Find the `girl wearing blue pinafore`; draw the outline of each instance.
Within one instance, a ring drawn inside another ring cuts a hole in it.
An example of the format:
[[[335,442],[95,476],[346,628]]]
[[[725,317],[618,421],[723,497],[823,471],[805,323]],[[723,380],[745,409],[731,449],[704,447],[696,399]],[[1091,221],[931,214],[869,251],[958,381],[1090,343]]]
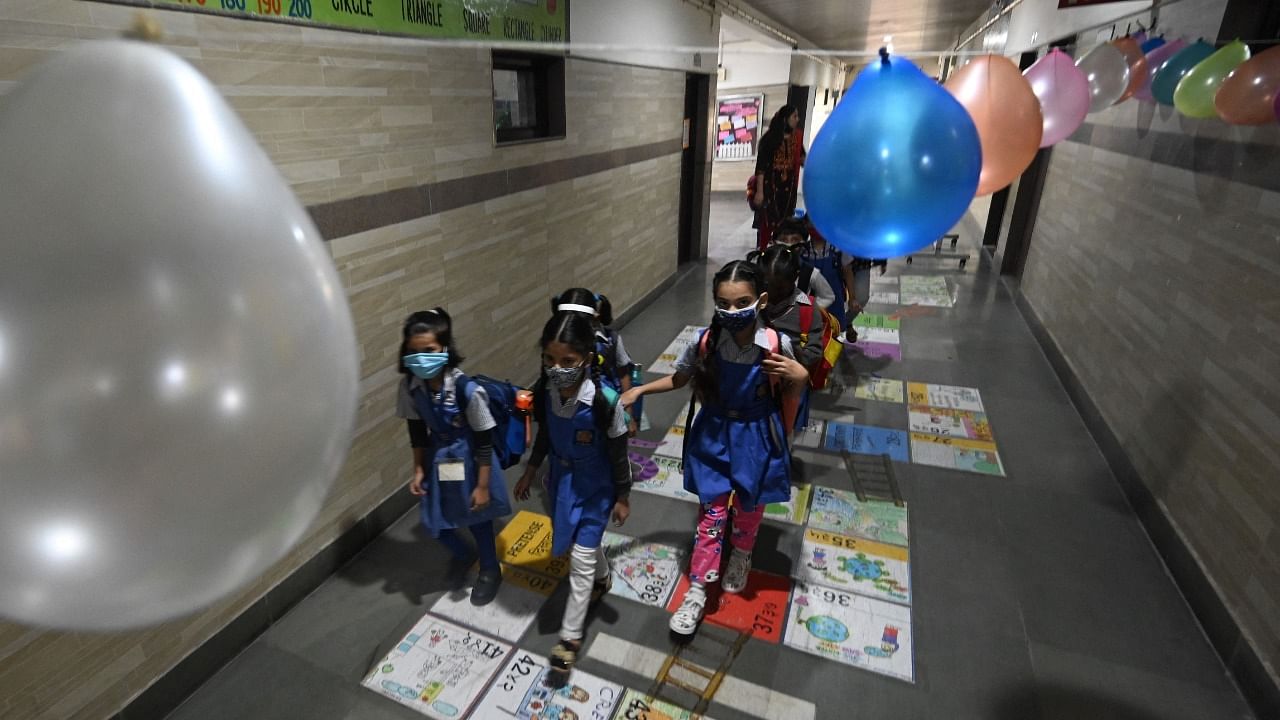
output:
[[[754,544],[766,504],[790,499],[790,457],[787,440],[795,401],[807,385],[808,372],[792,355],[788,339],[762,323],[760,313],[770,304],[762,270],[751,262],[735,261],[722,268],[712,281],[716,313],[711,325],[676,363],[676,373],[623,394],[624,408],[644,394],[671,391],[693,381],[695,394],[704,403],[687,432],[684,460],[685,489],[698,495],[703,507],[690,564],[690,588],[670,622],[671,631],[685,635],[695,632],[705,610],[707,584],[720,580],[725,593],[738,593],[746,587]],[[720,574],[726,523],[732,514],[731,552],[722,581]]]
[[[639,374],[639,368],[626,351],[621,334],[610,327],[613,323],[611,303],[607,296],[582,288],[571,288],[551,299],[552,314],[562,311],[577,312],[590,316],[595,329],[596,357],[594,361],[597,376],[600,382],[619,394],[627,391],[634,385]],[[629,432],[632,437],[638,432],[642,408],[638,405],[630,414]]]
[[[501,580],[493,520],[511,513],[501,466],[493,461],[492,430],[496,424],[489,411],[487,393],[457,368],[462,359],[453,346],[451,320],[442,308],[412,314],[404,324],[401,351],[401,371],[407,377],[401,382],[397,413],[408,422],[415,471],[409,490],[420,499],[421,524],[452,554],[447,582],[455,589],[462,586],[468,568],[479,557],[480,574],[470,596],[474,605],[484,605],[495,599]],[[474,553],[456,531],[468,527],[477,545]]]
[[[610,517],[620,526],[629,517],[630,462],[627,456],[627,419],[613,391],[601,385],[592,372],[595,349],[595,328],[591,318],[580,312],[565,310],[557,312],[545,325],[541,341],[543,366],[542,377],[534,391],[534,413],[540,428],[526,469],[514,492],[517,498],[526,500],[538,468],[549,454],[551,461],[546,487],[552,509],[554,555],[570,554],[570,591],[559,639],[550,656],[553,682],[565,683],[580,651],[587,611],[611,586],[611,572],[602,547],[603,534]]]

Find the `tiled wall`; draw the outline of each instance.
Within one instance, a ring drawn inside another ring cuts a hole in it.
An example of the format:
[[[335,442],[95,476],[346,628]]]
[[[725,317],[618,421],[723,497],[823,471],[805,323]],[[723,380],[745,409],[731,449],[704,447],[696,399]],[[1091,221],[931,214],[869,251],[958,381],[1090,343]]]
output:
[[[552,168],[530,189],[338,238],[328,243],[350,298],[361,347],[362,400],[351,454],[310,534],[290,555],[241,594],[200,614],[153,629],[118,636],[54,633],[0,623],[0,717],[10,720],[37,718],[105,718],[114,712],[391,494],[402,491],[410,466],[403,426],[391,417],[399,323],[411,310],[443,304],[455,315],[468,370],[527,380],[536,370],[535,346],[551,293],[580,284],[608,293],[620,312],[675,272],[680,147],[685,79],[683,73],[573,60],[567,61],[568,138],[561,141],[498,149],[491,144],[489,60],[486,51],[428,48],[419,43],[174,12],[154,12],[166,31],[166,43],[214,80],[309,206],[518,168],[538,181],[538,166]],[[0,93],[9,90],[27,67],[85,39],[116,36],[134,19],[132,9],[78,0],[0,0]],[[584,170],[572,160],[591,155],[597,163]],[[637,147],[647,159],[632,162]]]
[[[1193,554],[1275,683],[1280,662],[1280,367],[1280,145],[1280,127],[1233,128],[1217,120],[1193,121],[1161,108],[1130,102],[1090,117],[1085,130],[1055,147],[1022,283],[1024,293],[1134,465],[1142,481]]]

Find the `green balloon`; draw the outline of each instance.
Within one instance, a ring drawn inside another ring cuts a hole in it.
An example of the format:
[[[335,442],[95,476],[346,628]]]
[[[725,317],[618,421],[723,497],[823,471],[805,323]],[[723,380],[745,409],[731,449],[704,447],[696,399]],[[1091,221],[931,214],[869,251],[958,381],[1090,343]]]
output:
[[[1214,99],[1225,77],[1250,57],[1249,47],[1239,40],[1234,40],[1191,69],[1183,76],[1174,92],[1174,104],[1177,110],[1184,115],[1194,118],[1208,118],[1217,116]]]
[[[1201,39],[1175,54],[1156,69],[1151,86],[1152,95],[1159,103],[1170,106],[1174,106],[1174,93],[1183,76],[1193,68],[1214,53],[1214,47]]]

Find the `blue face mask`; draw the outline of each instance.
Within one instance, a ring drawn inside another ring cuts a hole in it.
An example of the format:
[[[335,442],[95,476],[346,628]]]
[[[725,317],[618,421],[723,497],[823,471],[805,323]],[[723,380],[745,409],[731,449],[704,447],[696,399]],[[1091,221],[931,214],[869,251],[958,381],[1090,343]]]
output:
[[[447,352],[439,353],[421,353],[406,355],[403,359],[404,365],[416,376],[423,379],[431,379],[437,377],[447,365],[449,357]]]
[[[731,332],[737,332],[755,323],[757,315],[758,300],[757,303],[745,308],[733,310],[717,308],[715,312],[720,326]]]

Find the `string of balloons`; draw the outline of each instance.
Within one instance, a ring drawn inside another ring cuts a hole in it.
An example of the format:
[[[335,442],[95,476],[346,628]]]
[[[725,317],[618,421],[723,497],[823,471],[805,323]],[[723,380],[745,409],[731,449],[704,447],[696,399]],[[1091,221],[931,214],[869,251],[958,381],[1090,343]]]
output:
[[[1238,39],[1217,49],[1203,40],[1152,38],[1142,31],[1097,46],[1077,61],[1055,47],[1023,73],[1006,57],[988,54],[974,58],[940,86],[907,59],[881,50],[881,59],[862,70],[814,139],[803,178],[806,209],[822,235],[856,257],[883,259],[905,256],[934,242],[960,219],[974,198],[1005,188],[1026,169],[1039,151],[1071,136],[1090,114],[1130,100],[1168,105],[1190,118],[1217,118],[1239,126],[1280,122],[1280,45],[1251,56],[1249,46]]]

